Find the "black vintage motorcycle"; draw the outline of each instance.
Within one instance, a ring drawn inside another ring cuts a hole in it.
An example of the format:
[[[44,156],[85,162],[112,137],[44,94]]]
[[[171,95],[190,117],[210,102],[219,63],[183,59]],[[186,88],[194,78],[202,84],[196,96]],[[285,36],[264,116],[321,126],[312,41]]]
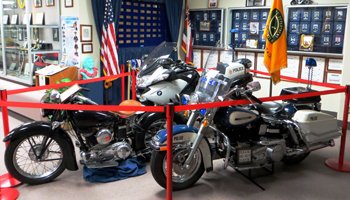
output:
[[[40,184],[48,182],[60,175],[65,169],[72,170],[78,170],[74,147],[74,143],[71,138],[76,138],[75,144],[80,150],[81,158],[80,163],[89,168],[97,168],[117,166],[119,160],[123,160],[134,155],[142,155],[145,151],[145,133],[136,125],[132,123],[132,112],[121,112],[117,113],[111,112],[86,111],[80,110],[60,110],[44,109],[42,112],[43,117],[50,116],[50,122],[36,121],[24,124],[12,130],[7,137],[4,138],[4,142],[10,142],[5,153],[5,162],[8,172],[21,182],[31,184]],[[74,85],[61,94],[57,91],[53,90],[48,94],[50,95],[43,98],[46,102],[65,104],[86,104],[95,105],[96,103],[78,93],[84,88]],[[134,101],[130,101],[133,105],[138,104]],[[131,105],[128,99],[125,104]]]
[[[251,93],[261,88],[259,83],[249,84],[245,87],[236,86],[232,87],[235,79],[228,78],[221,70],[210,70],[205,72],[200,79],[195,91],[190,97],[190,103],[200,103],[229,100],[232,95],[242,97],[251,101],[252,105],[242,106],[234,106],[196,110],[192,112],[186,125],[174,125],[173,130],[173,162],[172,177],[174,190],[179,190],[187,188],[195,184],[205,171],[209,172],[213,170],[213,159],[224,159],[224,168],[230,166],[236,170],[245,170],[272,166],[274,162],[282,161],[287,164],[296,164],[305,159],[311,151],[334,145],[334,139],[340,136],[336,120],[333,116],[314,110],[297,110],[293,104],[281,104],[273,102],[263,103]],[[158,184],[166,188],[167,161],[166,152],[161,150],[166,144],[167,137],[166,130],[162,130],[155,135],[150,143],[153,150],[151,160],[151,172]],[[200,118],[199,128],[195,128],[195,120]]]

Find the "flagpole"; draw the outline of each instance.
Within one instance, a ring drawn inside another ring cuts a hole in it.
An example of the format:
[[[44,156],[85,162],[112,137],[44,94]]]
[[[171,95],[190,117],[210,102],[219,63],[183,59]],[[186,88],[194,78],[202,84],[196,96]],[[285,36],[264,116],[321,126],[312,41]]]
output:
[[[272,89],[273,85],[272,82],[272,78],[270,78],[270,83],[269,96],[270,98],[272,95]]]

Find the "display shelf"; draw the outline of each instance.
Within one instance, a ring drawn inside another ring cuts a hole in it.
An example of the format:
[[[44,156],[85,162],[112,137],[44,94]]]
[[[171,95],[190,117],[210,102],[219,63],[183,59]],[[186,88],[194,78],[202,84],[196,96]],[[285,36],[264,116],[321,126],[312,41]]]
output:
[[[207,46],[216,46],[219,42],[222,46],[224,43],[224,28],[225,16],[224,9],[190,9],[190,15],[192,35],[194,39],[194,45]]]
[[[56,5],[49,8],[42,7],[38,8],[34,6],[34,1],[26,1],[25,9],[20,9],[15,6],[11,6],[9,7],[4,4],[5,0],[0,0],[0,13],[1,17],[7,15],[9,19],[6,24],[0,26],[1,43],[7,45],[2,45],[0,51],[2,56],[0,70],[0,77],[13,82],[21,83],[27,85],[34,85],[33,77],[37,69],[52,64],[51,61],[55,60],[55,65],[61,57],[61,49],[60,51],[62,36],[61,38],[60,15],[60,1],[56,1]],[[47,25],[41,25],[38,17],[40,13],[44,13],[43,23]],[[11,19],[17,14],[17,18],[16,23]],[[30,19],[25,17],[31,16],[31,22],[27,23]],[[51,59],[42,60],[42,56]],[[38,48],[42,48],[35,51],[32,47]],[[13,4],[17,4],[17,0],[13,0]]]
[[[30,25],[30,28],[60,28],[60,26],[58,25]]]

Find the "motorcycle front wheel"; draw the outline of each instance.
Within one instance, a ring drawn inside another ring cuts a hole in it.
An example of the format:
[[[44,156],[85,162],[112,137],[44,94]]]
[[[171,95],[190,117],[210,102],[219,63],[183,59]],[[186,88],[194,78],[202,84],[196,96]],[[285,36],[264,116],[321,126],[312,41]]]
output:
[[[201,153],[199,149],[195,152],[193,159],[187,167],[184,166],[184,163],[189,153],[190,149],[177,149],[173,151],[173,161],[172,180],[173,190],[180,190],[188,188],[195,184],[204,173],[204,166]],[[167,170],[166,165],[166,151],[153,151],[150,164],[152,175],[158,184],[164,188],[166,188],[166,174]]]
[[[54,137],[48,133],[42,133],[28,134],[14,140],[10,142],[9,146],[6,148],[5,157],[5,161],[6,167],[9,173],[18,180],[24,183],[31,184],[41,184],[46,183],[52,180],[61,174],[65,170],[63,149],[62,141],[58,138]]]

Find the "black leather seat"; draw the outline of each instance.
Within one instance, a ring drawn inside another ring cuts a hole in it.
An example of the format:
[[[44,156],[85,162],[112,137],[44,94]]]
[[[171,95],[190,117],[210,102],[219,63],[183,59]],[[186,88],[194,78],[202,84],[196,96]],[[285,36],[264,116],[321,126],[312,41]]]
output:
[[[273,115],[283,110],[283,106],[279,103],[275,102],[265,102],[261,104],[258,104],[256,105],[258,109],[261,113],[261,114],[268,115]]]

